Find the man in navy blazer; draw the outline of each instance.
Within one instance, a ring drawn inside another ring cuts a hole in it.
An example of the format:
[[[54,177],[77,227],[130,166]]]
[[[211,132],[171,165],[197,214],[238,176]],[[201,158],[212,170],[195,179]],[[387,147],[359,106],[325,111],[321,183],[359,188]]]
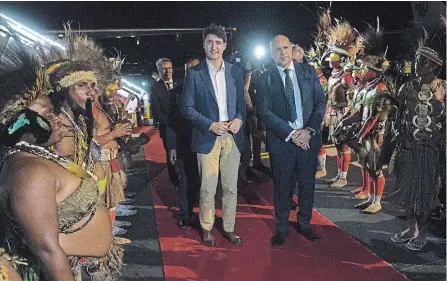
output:
[[[287,37],[278,34],[270,43],[270,49],[275,65],[261,75],[258,84],[257,102],[260,116],[266,128],[266,148],[270,155],[274,185],[274,201],[276,221],[276,232],[271,241],[273,246],[283,245],[288,234],[289,225],[288,221],[292,195],[297,182],[299,190],[298,194],[299,202],[298,222],[299,226],[297,230],[309,240],[316,242],[318,238],[310,228],[310,223],[314,199],[315,177],[317,166],[317,155],[322,143],[321,130],[320,130],[326,105],[324,93],[315,70],[311,65],[292,62],[292,45]]]
[[[222,208],[224,236],[234,244],[241,244],[243,240],[234,233],[237,198],[237,186],[238,170],[240,159],[240,152],[243,148],[243,134],[241,129],[245,116],[245,109],[243,95],[243,75],[241,69],[229,63],[223,61],[222,54],[226,47],[227,38],[223,27],[212,25],[203,31],[203,44],[207,59],[195,67],[188,70],[185,78],[182,110],[183,116],[192,123],[192,133],[191,148],[197,155],[201,182],[199,212],[200,223],[202,228],[202,239],[206,246],[216,246],[215,240],[211,233],[215,217],[215,195],[220,172],[223,193],[222,200]]]

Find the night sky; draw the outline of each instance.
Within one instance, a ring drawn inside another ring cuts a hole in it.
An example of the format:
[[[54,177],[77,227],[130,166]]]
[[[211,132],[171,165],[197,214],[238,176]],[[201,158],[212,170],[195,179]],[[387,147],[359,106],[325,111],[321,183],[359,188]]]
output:
[[[276,34],[284,34],[294,42],[306,47],[312,44],[312,34],[316,28],[318,7],[328,7],[330,2],[293,2],[288,2],[0,2],[0,11],[36,30],[55,29],[62,29],[62,22],[73,21],[73,25],[86,29],[127,28],[173,28],[192,27],[203,28],[213,22],[228,27],[236,27],[237,31],[226,50],[228,55],[233,47],[249,53],[258,43],[267,46],[268,41]],[[122,52],[128,62],[139,62],[144,64],[134,71],[148,72],[154,68],[154,63],[158,57],[165,56],[169,57],[179,66],[191,55],[203,56],[201,35],[182,35],[179,43],[173,35],[143,37],[137,46],[135,38],[111,39],[100,39],[101,45],[108,49],[115,47]],[[413,17],[410,2],[332,2],[332,17],[345,18],[361,32],[366,28],[366,22],[375,25],[376,17],[380,16],[381,24],[386,30],[401,30]],[[389,52],[392,56],[398,51],[393,49],[395,39],[390,34],[387,38],[390,46]]]

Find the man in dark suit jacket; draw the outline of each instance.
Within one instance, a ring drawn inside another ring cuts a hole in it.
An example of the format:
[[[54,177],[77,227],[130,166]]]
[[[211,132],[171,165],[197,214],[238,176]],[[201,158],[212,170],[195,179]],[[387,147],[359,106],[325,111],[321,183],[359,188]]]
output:
[[[179,211],[177,219],[177,225],[181,228],[186,228],[190,227],[193,208],[200,186],[200,181],[197,160],[197,154],[191,150],[192,127],[190,122],[183,117],[181,113],[181,103],[183,91],[183,85],[179,85],[171,90],[168,103],[168,119],[166,133],[168,156],[170,163],[175,166],[179,176],[179,181],[177,189],[177,193],[179,198]],[[189,59],[186,65],[188,69],[200,63],[199,59]]]
[[[169,160],[166,139],[166,134],[168,118],[168,102],[171,89],[176,87],[179,85],[172,78],[173,74],[173,70],[172,63],[168,58],[160,58],[156,63],[157,68],[159,72],[161,79],[153,86],[150,98],[152,113],[159,124],[159,129],[160,137],[162,138],[164,147],[166,152],[167,160],[167,165],[169,177],[171,182],[174,186],[178,186],[178,174],[175,169],[175,168]]]
[[[315,180],[317,161],[317,155],[322,143],[320,130],[325,108],[325,97],[317,75],[313,67],[307,64],[292,63],[292,45],[287,37],[278,34],[270,43],[271,55],[275,63],[273,67],[261,75],[258,87],[257,102],[260,115],[267,131],[267,139],[266,148],[270,155],[274,185],[274,201],[276,221],[276,233],[271,242],[273,246],[279,246],[285,244],[285,238],[288,234],[289,226],[288,220],[292,195],[297,181],[299,189],[298,231],[304,235],[307,239],[316,242],[319,238],[311,231],[310,224],[314,198]]]
[[[222,203],[224,236],[234,244],[241,244],[243,240],[234,233],[237,198],[237,188],[238,168],[240,160],[240,153],[243,147],[243,136],[241,128],[245,117],[243,74],[241,69],[229,63],[223,61],[222,54],[226,47],[227,38],[224,29],[218,26],[212,25],[203,31],[203,44],[207,59],[195,67],[188,70],[185,78],[182,113],[192,124],[192,140],[191,145],[192,151],[197,152],[201,181],[199,215],[204,244],[215,247],[216,243],[211,233],[215,217],[215,195],[220,171],[223,194]]]

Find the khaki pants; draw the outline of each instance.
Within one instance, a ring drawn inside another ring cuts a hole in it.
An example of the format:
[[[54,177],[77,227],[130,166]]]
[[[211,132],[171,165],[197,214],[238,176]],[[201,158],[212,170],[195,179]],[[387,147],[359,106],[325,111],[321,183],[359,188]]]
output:
[[[200,222],[202,229],[209,231],[213,228],[215,217],[215,197],[219,173],[221,174],[221,182],[223,195],[222,200],[223,226],[224,231],[233,233],[234,229],[237,200],[237,186],[238,172],[240,157],[240,153],[231,134],[226,133],[222,136],[218,136],[213,148],[211,152],[207,154],[197,154],[199,170],[202,182],[200,192],[200,199],[199,212]]]

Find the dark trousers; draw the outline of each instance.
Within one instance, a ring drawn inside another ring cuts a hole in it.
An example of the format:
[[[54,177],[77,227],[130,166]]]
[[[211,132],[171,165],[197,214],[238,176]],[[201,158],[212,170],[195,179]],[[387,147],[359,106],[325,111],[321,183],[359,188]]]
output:
[[[179,198],[179,219],[190,219],[192,214],[194,204],[198,195],[198,191],[200,190],[200,180],[198,168],[197,158],[197,154],[191,151],[190,146],[182,141],[182,143],[177,145],[177,169],[179,177],[179,182],[177,187],[177,191]]]
[[[168,151],[167,147],[166,136],[166,130],[165,126],[160,125],[160,129],[159,127],[160,132],[160,136],[163,142],[163,144],[166,154],[166,163],[168,171],[169,178],[171,182],[174,186],[177,186],[179,181],[179,176],[174,165],[172,165],[169,159]]]
[[[248,167],[253,154],[253,165],[257,165],[261,163],[261,143],[260,139],[256,138],[255,136],[257,132],[257,116],[247,116],[244,128],[243,129],[245,142],[244,143],[244,150],[241,156],[241,162],[244,166]]]
[[[293,152],[274,154],[270,154],[274,185],[274,202],[276,221],[276,232],[280,235],[288,234],[289,224],[288,220],[290,211],[290,205],[292,201],[293,192],[298,182],[298,195],[299,201],[298,222],[301,229],[309,228],[311,219],[314,199],[315,183],[315,176],[317,168],[317,160],[318,148],[303,150],[297,147]]]

